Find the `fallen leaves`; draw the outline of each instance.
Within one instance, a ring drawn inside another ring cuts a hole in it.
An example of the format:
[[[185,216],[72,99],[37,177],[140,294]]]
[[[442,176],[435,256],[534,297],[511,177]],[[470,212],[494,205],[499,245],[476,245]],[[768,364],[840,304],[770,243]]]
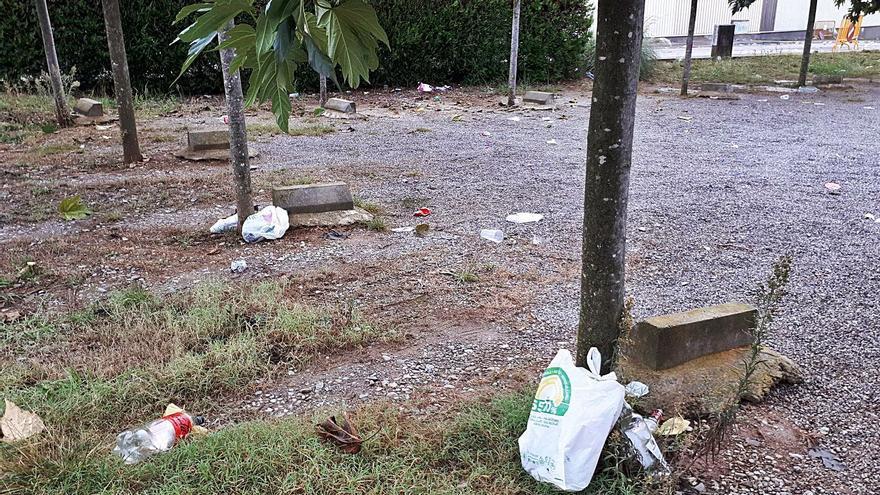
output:
[[[26,439],[38,434],[44,430],[45,426],[41,418],[35,413],[23,410],[14,403],[5,399],[5,413],[0,419],[0,433],[2,433],[0,440],[9,443]]]
[[[349,454],[357,454],[361,449],[363,440],[360,436],[357,430],[351,422],[348,413],[344,413],[340,423],[333,415],[327,420],[316,426],[317,433],[321,438],[334,444],[341,448],[342,451]]]

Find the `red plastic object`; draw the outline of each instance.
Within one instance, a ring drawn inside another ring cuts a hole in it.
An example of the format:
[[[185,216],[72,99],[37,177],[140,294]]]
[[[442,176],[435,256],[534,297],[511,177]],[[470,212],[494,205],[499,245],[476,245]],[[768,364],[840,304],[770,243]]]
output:
[[[430,209],[425,207],[423,207],[414,212],[413,216],[418,217],[424,217],[429,215],[432,213]]]

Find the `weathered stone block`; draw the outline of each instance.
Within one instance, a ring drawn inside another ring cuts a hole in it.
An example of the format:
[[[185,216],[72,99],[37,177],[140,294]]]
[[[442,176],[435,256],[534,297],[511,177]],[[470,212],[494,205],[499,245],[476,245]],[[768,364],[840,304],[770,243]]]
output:
[[[725,93],[733,91],[732,85],[727,83],[708,82],[700,84],[701,91],[708,91]]]
[[[554,101],[553,93],[534,91],[527,91],[523,97],[522,102],[527,103],[542,105],[552,105]]]
[[[229,140],[229,130],[199,130],[197,131],[189,131],[187,134],[187,146],[188,150],[193,151],[216,150],[229,149],[230,145]]]
[[[816,85],[843,84],[843,77],[840,75],[828,75],[818,74],[813,76],[812,82],[814,86]]]
[[[314,213],[342,210],[350,210],[354,209],[353,197],[347,184],[342,182],[300,185],[272,188],[273,205],[284,208],[291,214]]]
[[[638,323],[632,332],[631,347],[628,352],[630,357],[650,368],[657,370],[670,368],[705,355],[725,351],[750,344],[752,340],[750,330],[754,327],[757,310],[751,305],[740,303],[727,303],[719,305],[700,308],[680,313],[652,317]]]
[[[332,110],[344,113],[356,113],[356,104],[352,101],[346,100],[338,98],[330,98],[323,106],[325,109]]]
[[[99,117],[103,116],[103,106],[101,102],[87,98],[79,98],[74,108],[75,112],[86,117]]]

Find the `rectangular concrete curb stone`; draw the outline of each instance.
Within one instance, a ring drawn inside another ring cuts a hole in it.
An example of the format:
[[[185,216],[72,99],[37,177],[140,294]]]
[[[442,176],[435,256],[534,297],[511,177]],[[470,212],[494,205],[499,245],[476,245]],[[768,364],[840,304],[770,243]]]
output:
[[[87,98],[78,99],[74,108],[75,112],[81,115],[89,117],[99,117],[103,115],[103,106],[101,102]]]
[[[356,113],[356,104],[352,101],[346,100],[338,98],[331,98],[324,104],[323,108],[330,110],[338,111],[344,113]]]
[[[528,103],[542,105],[549,105],[553,104],[554,98],[552,93],[535,91],[527,91],[521,100],[525,103]]]
[[[229,149],[230,145],[229,138],[229,130],[197,130],[187,132],[187,148],[191,151],[218,150]]]
[[[641,363],[655,370],[667,369],[706,355],[724,351],[747,345],[752,342],[751,330],[755,324],[757,313],[756,308],[748,304],[731,302],[719,305],[700,308],[680,313],[652,317],[639,322],[632,331],[630,348],[627,352],[629,358]]]
[[[354,209],[353,197],[347,184],[343,182],[333,182],[329,183],[298,185],[272,188],[273,205],[284,208],[289,214],[319,213],[333,211]]]

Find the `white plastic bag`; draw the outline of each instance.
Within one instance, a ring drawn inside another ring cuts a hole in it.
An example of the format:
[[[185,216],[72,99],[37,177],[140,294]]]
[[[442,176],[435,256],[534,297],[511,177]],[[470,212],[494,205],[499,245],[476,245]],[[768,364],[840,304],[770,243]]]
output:
[[[519,439],[522,467],[537,480],[551,483],[562,490],[579,491],[587,487],[591,481],[607,437],[620,415],[624,402],[624,387],[616,381],[616,376],[613,372],[603,376],[599,375],[601,356],[597,349],[591,348],[588,354],[589,370],[575,366],[572,356],[567,350],[560,350],[545,371],[534,399],[526,430]]]
[[[251,215],[244,222],[242,228],[242,236],[245,242],[251,243],[263,240],[273,240],[281,238],[286,232],[289,227],[289,219],[287,211],[282,208],[274,206],[268,206]]]
[[[210,233],[214,234],[218,234],[234,230],[237,226],[238,222],[238,218],[237,214],[232,214],[234,215],[228,217],[217,220],[210,228]]]

